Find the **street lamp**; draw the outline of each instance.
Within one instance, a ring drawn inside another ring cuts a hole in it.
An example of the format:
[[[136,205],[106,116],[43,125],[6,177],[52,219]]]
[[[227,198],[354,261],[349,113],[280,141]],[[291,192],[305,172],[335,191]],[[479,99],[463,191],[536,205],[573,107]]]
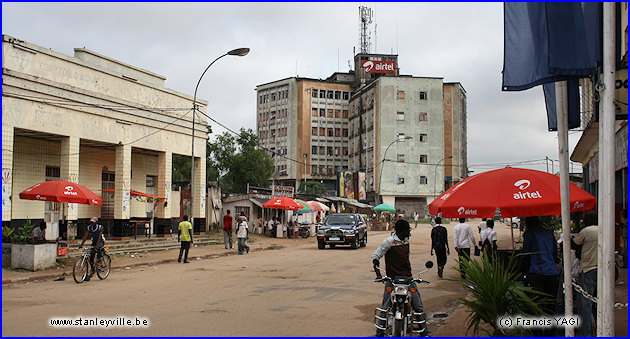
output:
[[[411,140],[414,138],[410,136],[405,136],[401,138],[397,135],[396,139],[389,144],[384,153],[383,159],[381,160],[380,165],[380,172],[378,184],[379,184],[379,195],[381,195],[382,197],[381,190],[382,192],[381,186],[381,182],[384,164],[387,152],[392,145],[397,142],[403,142],[406,140]]]
[[[193,226],[194,231],[194,167],[195,169],[194,160],[194,149],[195,119],[197,107],[196,102],[196,97],[198,88],[201,81],[203,77],[208,70],[215,62],[224,57],[228,55],[237,56],[244,56],[248,54],[250,50],[249,48],[239,48],[230,51],[220,56],[210,63],[201,75],[195,88],[193,100],[193,112],[191,134],[192,138],[191,143],[191,189],[190,191],[191,195],[190,199],[191,211],[190,221]]]
[[[442,159],[436,164],[434,178],[434,196],[436,196],[436,192],[437,174],[437,169],[439,164],[446,159],[450,159],[454,157],[451,155]]]

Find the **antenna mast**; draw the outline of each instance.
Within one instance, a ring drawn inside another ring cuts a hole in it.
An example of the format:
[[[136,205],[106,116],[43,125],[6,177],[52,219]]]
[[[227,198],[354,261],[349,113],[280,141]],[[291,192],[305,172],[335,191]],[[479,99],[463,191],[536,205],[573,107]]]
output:
[[[372,23],[372,16],[373,14],[371,9],[367,7],[359,6],[360,20],[360,54],[369,54],[371,49],[371,33],[368,26]]]

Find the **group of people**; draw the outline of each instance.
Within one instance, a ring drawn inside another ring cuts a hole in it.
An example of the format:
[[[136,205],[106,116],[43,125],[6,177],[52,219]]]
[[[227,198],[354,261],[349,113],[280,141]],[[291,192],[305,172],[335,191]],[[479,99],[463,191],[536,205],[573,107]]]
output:
[[[237,245],[239,255],[243,255],[243,252],[249,253],[250,248],[245,244],[248,239],[249,231],[249,226],[247,222],[247,218],[243,212],[241,212],[236,224],[235,232],[237,236]],[[223,219],[224,243],[225,249],[232,248],[233,240],[232,236],[233,224],[233,218],[229,209]]]

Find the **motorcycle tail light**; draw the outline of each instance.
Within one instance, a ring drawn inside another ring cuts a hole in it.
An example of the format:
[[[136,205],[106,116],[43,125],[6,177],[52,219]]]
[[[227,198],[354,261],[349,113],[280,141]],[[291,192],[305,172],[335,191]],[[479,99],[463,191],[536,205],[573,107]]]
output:
[[[391,288],[393,287],[386,287],[386,289],[387,293],[391,293],[393,289]]]
[[[413,295],[415,293],[418,291],[414,288],[411,288],[410,291]]]

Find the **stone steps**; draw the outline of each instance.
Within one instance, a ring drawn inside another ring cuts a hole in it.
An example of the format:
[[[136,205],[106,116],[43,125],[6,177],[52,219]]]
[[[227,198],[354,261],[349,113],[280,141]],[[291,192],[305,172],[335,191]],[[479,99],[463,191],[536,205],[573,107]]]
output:
[[[109,254],[134,253],[148,251],[154,251],[174,249],[181,247],[175,236],[168,238],[145,239],[141,240],[110,240],[106,241],[106,246],[109,250]],[[218,244],[222,244],[223,240],[216,237],[196,236],[194,238],[194,244],[203,246],[205,245]],[[72,257],[81,255],[83,250],[78,247],[78,243],[72,244],[69,255]]]

